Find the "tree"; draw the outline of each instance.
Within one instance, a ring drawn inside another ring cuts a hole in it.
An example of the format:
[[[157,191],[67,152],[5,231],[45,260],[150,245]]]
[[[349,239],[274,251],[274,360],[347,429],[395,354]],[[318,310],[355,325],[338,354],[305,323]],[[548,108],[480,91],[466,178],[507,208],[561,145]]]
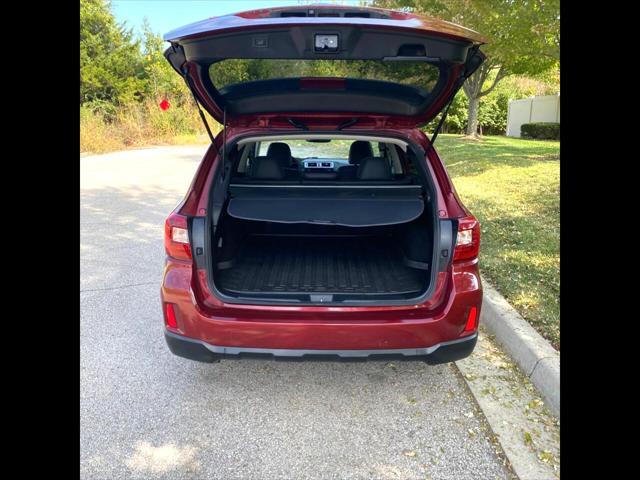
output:
[[[559,65],[559,0],[375,0],[375,5],[390,8],[403,8],[433,16],[459,24],[477,31],[488,37],[488,44],[480,48],[488,56],[483,65],[464,83],[463,88],[468,100],[468,108],[467,135],[477,135],[480,99],[490,93],[502,79],[510,75],[538,75]]]
[[[116,22],[110,10],[110,3],[105,0],[81,0],[80,5],[80,103],[99,101],[111,104],[116,103],[127,103],[142,96],[145,89],[145,71],[139,42],[134,39],[132,32]]]
[[[143,60],[145,76],[147,80],[146,87],[146,94],[157,99],[167,97],[178,97],[182,102],[186,97],[187,101],[192,101],[184,80],[175,72],[165,58],[163,53],[166,48],[161,36],[157,33],[153,32],[147,18],[144,17],[142,27],[143,49]]]

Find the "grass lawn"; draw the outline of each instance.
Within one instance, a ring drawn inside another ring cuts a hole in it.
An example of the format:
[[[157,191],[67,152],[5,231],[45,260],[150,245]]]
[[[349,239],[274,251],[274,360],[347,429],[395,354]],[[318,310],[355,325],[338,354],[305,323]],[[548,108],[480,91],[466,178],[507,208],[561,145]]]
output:
[[[483,274],[524,318],[557,348],[560,348],[559,311],[559,142],[488,136],[479,141],[469,140],[457,135],[439,135],[435,145],[447,167],[461,200],[481,222],[481,247],[480,266]]]

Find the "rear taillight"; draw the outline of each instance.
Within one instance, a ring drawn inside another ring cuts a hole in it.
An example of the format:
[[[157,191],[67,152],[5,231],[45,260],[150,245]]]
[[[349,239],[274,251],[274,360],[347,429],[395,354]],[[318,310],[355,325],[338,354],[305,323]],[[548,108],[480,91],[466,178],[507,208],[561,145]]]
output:
[[[174,304],[170,303],[164,303],[165,311],[165,323],[168,328],[177,330],[178,326],[176,317],[175,313]]]
[[[165,221],[165,236],[164,240],[166,253],[171,257],[184,260],[191,260],[192,258],[188,233],[187,218],[184,216],[173,212]]]
[[[467,333],[472,332],[476,330],[478,326],[478,322],[477,307],[472,306],[469,311],[467,321],[463,333]]]
[[[477,219],[472,216],[459,219],[457,237],[453,260],[455,261],[472,259],[478,257],[480,242],[480,225]]]

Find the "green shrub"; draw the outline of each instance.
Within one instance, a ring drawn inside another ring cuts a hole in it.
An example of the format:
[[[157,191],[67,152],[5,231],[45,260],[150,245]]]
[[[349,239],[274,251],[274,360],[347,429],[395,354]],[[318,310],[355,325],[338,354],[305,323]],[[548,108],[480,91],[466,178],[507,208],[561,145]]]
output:
[[[544,122],[540,122],[538,123],[521,124],[521,136],[525,138],[541,139],[560,140],[560,123]]]
[[[478,113],[478,123],[483,135],[504,135],[506,130],[509,96],[508,92],[502,90],[498,87],[488,95],[481,98]],[[468,117],[468,108],[469,102],[467,96],[461,91],[457,93],[452,103],[442,129],[442,133],[464,133],[466,129]],[[430,124],[426,130],[432,132],[440,119],[441,113]]]
[[[508,95],[497,89],[490,94],[481,98],[478,114],[478,120],[482,135],[504,135],[506,131],[508,106]]]
[[[177,96],[168,98],[171,106],[164,112],[158,105],[159,101],[150,99],[110,108],[102,108],[111,105],[96,102],[80,107],[80,152],[99,153],[152,144],[176,144],[193,141],[208,142],[202,122],[194,105],[189,97],[183,98]],[[209,117],[209,124],[214,134],[220,131],[220,125]]]

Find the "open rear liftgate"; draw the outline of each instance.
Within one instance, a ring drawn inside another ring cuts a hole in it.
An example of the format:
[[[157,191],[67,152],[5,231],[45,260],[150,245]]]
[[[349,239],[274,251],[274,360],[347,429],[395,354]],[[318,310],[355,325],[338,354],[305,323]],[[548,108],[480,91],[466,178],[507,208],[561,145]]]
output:
[[[359,118],[373,115],[391,119],[408,128],[424,125],[443,112],[431,138],[430,148],[441,128],[452,100],[467,79],[485,59],[478,47],[485,41],[474,32],[447,23],[396,14],[368,13],[366,18],[342,18],[346,14],[341,10],[335,12],[340,18],[264,18],[236,15],[213,18],[169,33],[164,38],[172,44],[165,52],[166,59],[184,78],[198,105],[223,124],[254,120],[264,114],[289,115],[312,112],[344,117],[335,130],[356,126]],[[430,290],[434,284],[434,271],[446,271],[455,240],[456,220],[435,219],[432,265],[407,262],[398,246],[398,237],[380,234],[386,228],[398,229],[424,216],[427,199],[421,186],[411,185],[367,186],[343,185],[256,185],[236,184],[229,187],[226,213],[237,222],[322,226],[330,230],[349,229],[360,232],[344,236],[261,236],[253,233],[246,238],[233,263],[212,266],[209,222],[201,217],[190,218],[190,230],[194,260],[198,268],[216,268],[216,282],[229,292],[250,292],[257,297],[279,292],[306,295],[298,301],[329,303],[345,293],[345,304],[357,295],[384,295],[382,302],[419,290],[427,274],[431,275]],[[431,93],[405,85],[359,79],[345,79],[340,88],[312,88],[301,79],[262,81],[262,90],[243,84],[217,90],[208,74],[210,64],[230,59],[375,60],[386,62],[421,62],[438,65],[441,74]],[[226,142],[223,138],[222,162],[225,173]],[[289,123],[299,128],[308,129],[289,118]],[[369,236],[361,233],[367,230],[377,232]],[[201,111],[208,133],[213,137]],[[220,218],[213,211],[214,223]]]

